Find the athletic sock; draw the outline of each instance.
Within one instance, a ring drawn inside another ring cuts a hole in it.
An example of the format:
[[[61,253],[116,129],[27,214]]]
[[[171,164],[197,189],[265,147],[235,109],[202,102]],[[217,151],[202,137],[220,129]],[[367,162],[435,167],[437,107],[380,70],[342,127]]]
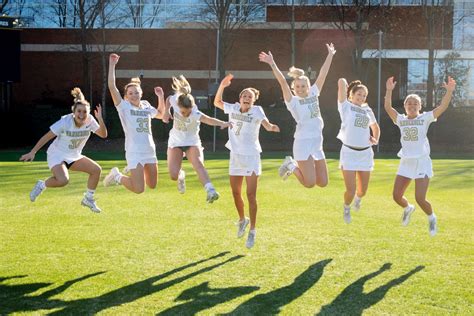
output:
[[[39,180],[40,187],[43,191],[44,190],[46,189],[46,185],[44,180]]]
[[[89,198],[93,198],[95,191],[96,190],[87,189],[86,192],[86,197]]]
[[[215,189],[212,183],[210,182],[209,182],[205,184],[204,187],[206,191],[212,190],[214,189],[215,191]]]
[[[429,220],[433,220],[437,217],[436,216],[434,212],[433,210],[432,214],[428,215],[428,218]]]

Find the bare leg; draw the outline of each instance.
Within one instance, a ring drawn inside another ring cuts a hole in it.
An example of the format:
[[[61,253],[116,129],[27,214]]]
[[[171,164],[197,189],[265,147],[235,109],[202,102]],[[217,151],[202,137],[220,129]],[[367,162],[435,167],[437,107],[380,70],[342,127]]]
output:
[[[199,148],[195,146],[191,146],[186,152],[186,156],[192,165],[198,176],[200,181],[203,186],[211,181],[210,180],[207,170],[204,168],[202,153],[200,149]]]
[[[397,175],[395,179],[395,181],[393,191],[393,198],[396,203],[400,206],[404,208],[408,207],[409,201],[405,198],[404,194],[406,190],[411,182],[411,179],[403,176]]]
[[[249,204],[250,224],[250,228],[251,230],[255,229],[256,221],[257,209],[258,207],[256,198],[258,181],[259,177],[254,173],[250,176],[246,176],[247,192],[247,197]]]
[[[342,170],[345,186],[346,190],[344,194],[344,203],[349,206],[352,202],[356,191],[356,171],[350,171]]]
[[[146,185],[151,189],[157,188],[156,187],[158,180],[158,167],[156,163],[148,163],[150,164],[145,164],[144,169],[144,176]]]
[[[232,191],[234,201],[239,217],[240,221],[244,220],[244,201],[243,201],[241,193],[243,181],[244,176],[230,176],[230,183]]]
[[[170,177],[173,181],[177,181],[178,179],[179,173],[181,169],[183,156],[183,151],[179,148],[174,147],[176,148],[168,148],[167,153],[167,160],[169,173]]]
[[[87,189],[92,190],[96,189],[99,181],[102,169],[96,162],[87,157],[83,157],[75,162],[73,164],[70,168],[70,170],[84,172],[89,174],[89,176],[87,185]]]
[[[136,168],[130,170],[131,176],[122,176],[120,182],[125,187],[129,190],[135,193],[139,194],[144,192],[145,180],[144,173],[144,169],[142,165],[138,164]]]
[[[431,215],[433,212],[431,204],[426,200],[426,197],[428,189],[430,179],[428,177],[424,177],[426,178],[415,179],[415,194],[416,200],[418,204],[427,215]]]
[[[48,178],[45,182],[45,186],[49,188],[54,187],[63,187],[67,185],[69,181],[69,173],[64,163],[62,163],[55,166],[51,169],[53,176]]]
[[[328,177],[328,173],[326,161],[325,159],[320,159],[322,160],[315,160],[314,163],[314,167],[316,178],[316,185],[320,187],[324,187],[327,186],[329,180]]]
[[[298,165],[298,167],[294,169],[294,174],[301,184],[307,188],[311,188],[315,186],[316,184],[316,173],[314,163],[314,159],[311,157],[309,157],[308,160],[303,160],[297,161]]]

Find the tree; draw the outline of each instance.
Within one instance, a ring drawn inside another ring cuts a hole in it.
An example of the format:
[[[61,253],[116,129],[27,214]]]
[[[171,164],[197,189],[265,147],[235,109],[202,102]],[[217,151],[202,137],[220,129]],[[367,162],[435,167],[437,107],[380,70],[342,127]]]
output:
[[[137,28],[152,27],[159,13],[163,9],[161,5],[162,0],[126,0],[126,4],[128,9],[128,15],[131,16],[132,22],[132,27]]]
[[[245,0],[204,0],[205,5],[199,11],[199,15],[198,19],[202,21],[209,29],[217,30],[218,34],[217,45],[218,45],[217,49],[219,53],[217,57],[218,64],[219,78],[223,78],[225,75],[225,57],[230,51],[233,45],[235,32],[243,27],[250,22],[255,20],[259,15],[260,9],[264,8],[263,4],[249,4],[249,1]]]
[[[456,88],[453,94],[452,103],[456,106],[461,106],[467,103],[468,98],[466,94],[468,93],[469,85],[466,88],[466,83],[468,83],[468,76],[470,69],[469,65],[467,65],[466,61],[460,60],[460,53],[453,52],[448,54],[442,59],[441,59],[436,62],[437,84],[438,87],[442,87],[442,83],[446,81],[448,76],[450,76],[456,80]],[[445,89],[436,89],[435,98],[436,96],[435,104],[438,104],[444,94]]]
[[[354,41],[355,47],[352,53],[352,61],[353,71],[357,76],[365,81],[367,77],[367,68],[363,63],[363,51],[367,48],[369,43],[376,35],[379,30],[368,30],[367,25],[369,21],[377,17],[382,18],[388,14],[391,7],[391,1],[371,0],[354,0],[349,2],[353,5],[348,5],[348,0],[320,0],[329,10],[330,16],[335,26],[339,29],[343,31],[346,36],[354,36]]]

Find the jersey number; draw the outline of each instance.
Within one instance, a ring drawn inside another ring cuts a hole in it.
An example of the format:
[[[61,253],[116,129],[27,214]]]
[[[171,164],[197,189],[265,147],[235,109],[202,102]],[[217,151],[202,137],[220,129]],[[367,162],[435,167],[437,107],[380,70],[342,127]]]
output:
[[[149,124],[148,118],[137,118],[138,127],[136,129],[137,132],[142,133],[140,132],[150,133]]]
[[[180,131],[187,131],[187,128],[185,122],[182,121],[176,118],[175,117],[175,121],[174,121],[176,124],[176,129]]]
[[[405,141],[418,141],[418,128],[414,127],[406,127],[402,129],[404,134],[403,139]]]
[[[83,138],[81,139],[71,139],[71,144],[68,145],[69,149],[73,150],[79,147],[84,140]]]
[[[316,104],[313,103],[308,105],[308,109],[310,110],[310,118],[313,118],[321,116],[319,114],[319,109]]]
[[[241,121],[239,121],[235,124],[237,125],[237,129],[235,131],[235,135],[238,135],[236,136],[240,135],[240,132],[243,126],[243,122]]]
[[[368,127],[369,119],[368,117],[357,114],[356,113],[356,118],[354,124],[355,127],[367,128]]]

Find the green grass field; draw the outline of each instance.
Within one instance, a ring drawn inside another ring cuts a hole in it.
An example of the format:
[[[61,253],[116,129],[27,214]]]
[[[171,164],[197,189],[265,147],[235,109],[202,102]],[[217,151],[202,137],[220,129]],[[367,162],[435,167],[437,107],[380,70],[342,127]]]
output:
[[[165,161],[161,158],[159,188],[137,196],[120,187],[99,187],[96,195],[103,212],[96,215],[80,205],[87,175],[72,172],[69,186],[61,189],[48,189],[32,204],[27,195],[36,181],[49,175],[46,162],[21,163],[12,161],[0,162],[0,313],[141,315],[236,314],[330,315],[339,314],[354,315],[367,314],[474,315],[473,279],[474,161],[467,159],[434,159],[435,176],[429,189],[429,198],[438,216],[438,236],[429,237],[426,216],[418,208],[407,228],[400,225],[401,209],[392,201],[391,192],[398,161],[393,155],[378,159],[361,211],[353,214],[353,222],[347,226],[342,219],[343,184],[336,159],[328,159],[330,183],[327,188],[304,189],[294,177],[283,183],[276,174],[283,154],[274,154],[263,160],[264,173],[260,180],[258,194],[259,208],[256,246],[250,251],[245,248],[245,239],[236,239],[236,214],[228,182],[226,153],[207,160],[206,166],[222,198],[210,206],[205,203],[205,194],[188,162],[183,163],[187,174],[187,192],[183,196],[177,192],[175,183],[168,179]],[[96,155],[105,173],[113,166],[124,167],[124,161],[102,160],[118,156]],[[0,161],[17,159],[18,153],[0,153]],[[414,202],[414,185],[407,190],[407,197]]]

